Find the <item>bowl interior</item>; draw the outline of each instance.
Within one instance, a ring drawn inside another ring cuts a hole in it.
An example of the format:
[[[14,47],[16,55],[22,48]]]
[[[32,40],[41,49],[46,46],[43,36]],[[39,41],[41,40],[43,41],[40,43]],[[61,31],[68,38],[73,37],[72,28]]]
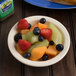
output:
[[[26,59],[23,57],[16,51],[15,46],[14,37],[17,32],[16,27],[17,29],[17,23],[13,26],[9,33],[8,38],[8,46],[11,53],[16,59],[25,64],[36,67],[42,67],[51,65],[56,63],[62,59],[67,53],[69,49],[70,45],[70,38],[68,32],[64,26],[58,21],[52,18],[44,16],[33,16],[25,18],[27,21],[33,25],[35,25],[37,22],[38,24],[38,22],[41,18],[45,18],[47,22],[46,21],[47,26],[50,22],[54,24],[60,29],[63,34],[64,38],[64,48],[62,52],[61,52],[55,57],[46,61],[33,61]]]

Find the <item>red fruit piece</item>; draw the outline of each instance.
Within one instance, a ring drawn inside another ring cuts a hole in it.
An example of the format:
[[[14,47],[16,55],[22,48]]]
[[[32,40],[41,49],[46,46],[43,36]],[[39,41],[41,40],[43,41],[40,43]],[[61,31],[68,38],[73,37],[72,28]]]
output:
[[[25,29],[26,29],[30,26],[29,25],[27,21],[28,20],[22,19],[18,22],[17,28],[20,30]]]
[[[31,43],[27,41],[20,39],[19,39],[18,43],[19,47],[22,51],[26,51],[27,49],[31,47]]]
[[[52,30],[48,28],[43,29],[41,31],[41,35],[46,39],[49,41],[51,40],[52,34]]]

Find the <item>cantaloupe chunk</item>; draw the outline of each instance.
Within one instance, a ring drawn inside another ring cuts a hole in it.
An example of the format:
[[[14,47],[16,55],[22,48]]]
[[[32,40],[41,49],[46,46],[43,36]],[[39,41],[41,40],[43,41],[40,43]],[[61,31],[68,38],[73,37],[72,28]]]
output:
[[[35,48],[31,51],[31,55],[30,60],[36,61],[42,57],[45,53],[45,52],[47,49],[47,47],[45,46],[40,47]]]
[[[44,24],[40,23],[38,23],[38,26],[40,30],[46,28],[48,28],[48,26]]]
[[[26,54],[25,53],[23,50],[22,52],[18,45],[18,42],[15,46],[17,51],[22,55]]]
[[[22,31],[18,29],[16,30],[20,33]]]
[[[55,57],[54,55],[48,55],[48,59],[51,59]]]
[[[33,31],[35,27],[38,27],[37,23],[36,25],[32,26],[30,30],[31,31]]]
[[[58,53],[58,51],[57,51],[55,46],[49,46],[47,50],[46,49],[46,54],[56,56]]]
[[[25,29],[23,30],[21,30],[20,33],[24,35],[25,34],[29,32],[31,30]]]

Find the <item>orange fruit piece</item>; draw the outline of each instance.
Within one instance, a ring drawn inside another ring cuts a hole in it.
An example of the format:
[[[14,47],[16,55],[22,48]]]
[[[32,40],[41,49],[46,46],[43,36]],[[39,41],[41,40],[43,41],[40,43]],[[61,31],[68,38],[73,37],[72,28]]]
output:
[[[20,33],[22,31],[18,29],[16,30]]]
[[[41,23],[38,23],[38,26],[40,30],[45,28],[49,28],[47,27],[49,26]]]
[[[32,26],[30,30],[31,31],[33,31],[35,27],[38,27],[37,23],[36,25]]]
[[[56,49],[55,45],[53,46],[49,46],[47,50],[46,49],[46,53],[47,55],[51,55],[55,56],[59,53],[58,52]]]
[[[22,55],[26,54],[25,53],[23,50],[22,52],[18,45],[18,44],[17,42],[16,46],[15,46],[17,51]]]
[[[40,59],[45,53],[45,52],[47,49],[47,47],[45,46],[41,46],[43,47],[39,47],[35,48],[31,51],[31,55],[30,60],[36,61]]]
[[[21,34],[25,34],[29,32],[29,30],[27,29],[22,30],[20,32]]]
[[[56,56],[51,55],[48,55],[48,59],[51,59],[55,57]]]

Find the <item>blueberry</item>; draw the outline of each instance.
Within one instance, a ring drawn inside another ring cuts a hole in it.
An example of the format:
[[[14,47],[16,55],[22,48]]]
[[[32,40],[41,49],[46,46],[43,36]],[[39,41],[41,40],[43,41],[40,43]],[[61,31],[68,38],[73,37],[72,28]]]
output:
[[[46,53],[44,56],[43,54],[42,60],[44,61],[48,60],[48,55]]]
[[[56,49],[59,51],[62,51],[64,48],[65,47],[61,44],[57,44],[59,45],[56,45]]]
[[[24,54],[24,58],[25,58],[29,59],[31,55],[30,53],[26,53]]]
[[[29,23],[29,25],[28,29],[30,29],[32,25]]]
[[[52,41],[49,42],[50,45],[54,45],[54,42]]]
[[[14,37],[15,42],[17,43],[19,39],[22,39],[22,37],[20,33],[17,33]]]
[[[46,21],[46,19],[45,18],[41,18],[40,21],[40,23],[44,24]]]
[[[39,38],[39,41],[43,41],[44,40],[43,36],[39,36],[38,40]]]
[[[35,35],[39,35],[40,33],[40,29],[37,27],[35,27],[33,31],[33,32]]]

